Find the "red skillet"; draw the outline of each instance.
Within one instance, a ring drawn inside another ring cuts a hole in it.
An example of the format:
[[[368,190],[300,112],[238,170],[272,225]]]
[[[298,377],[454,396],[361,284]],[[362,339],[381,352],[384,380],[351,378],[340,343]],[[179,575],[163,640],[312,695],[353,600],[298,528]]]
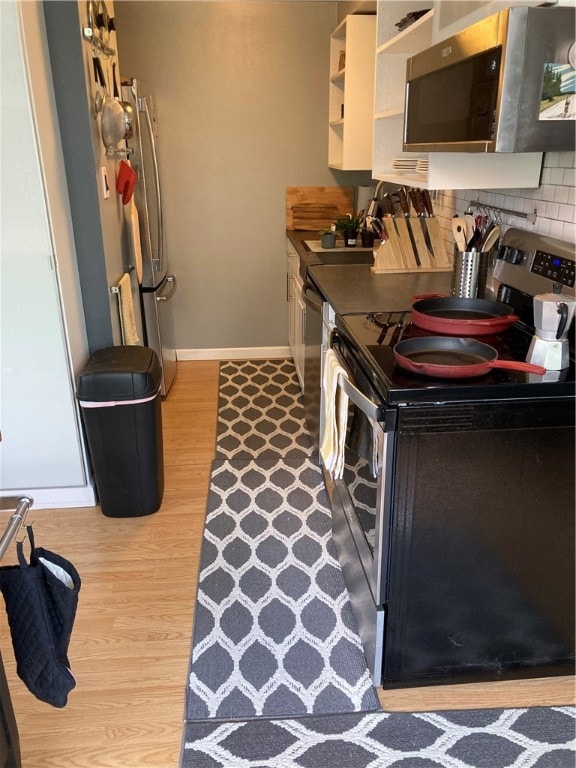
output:
[[[432,337],[426,337],[406,339],[396,344],[393,349],[395,361],[398,366],[413,373],[436,378],[465,378],[482,376],[488,373],[494,368],[522,371],[542,375],[546,373],[546,368],[525,362],[498,360],[498,352],[491,346],[473,339],[457,337]]]
[[[432,332],[460,336],[475,336],[495,334],[508,329],[510,325],[518,320],[512,307],[500,302],[481,299],[432,295],[432,296],[415,296],[412,308],[412,322],[419,327]]]

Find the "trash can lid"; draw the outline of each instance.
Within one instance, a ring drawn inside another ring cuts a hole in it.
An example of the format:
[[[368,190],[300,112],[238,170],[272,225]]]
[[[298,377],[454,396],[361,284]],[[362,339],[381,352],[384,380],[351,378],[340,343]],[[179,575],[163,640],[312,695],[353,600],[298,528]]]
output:
[[[95,402],[131,400],[153,396],[158,392],[161,382],[162,372],[160,362],[156,353],[148,347],[132,346],[114,346],[95,351],[91,356],[86,367],[78,378],[76,395],[78,400]]]

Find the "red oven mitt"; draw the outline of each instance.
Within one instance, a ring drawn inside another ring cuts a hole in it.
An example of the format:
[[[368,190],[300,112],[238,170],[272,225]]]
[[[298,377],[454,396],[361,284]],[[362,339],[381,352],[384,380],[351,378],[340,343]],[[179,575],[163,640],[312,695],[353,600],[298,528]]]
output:
[[[116,189],[117,193],[122,195],[122,201],[124,205],[127,205],[131,200],[138,177],[136,173],[126,161],[122,160],[119,169],[116,184]]]

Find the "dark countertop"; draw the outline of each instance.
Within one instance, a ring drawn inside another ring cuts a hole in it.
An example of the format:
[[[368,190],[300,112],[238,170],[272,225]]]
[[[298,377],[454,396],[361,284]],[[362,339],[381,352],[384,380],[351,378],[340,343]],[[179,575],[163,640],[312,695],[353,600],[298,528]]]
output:
[[[337,314],[348,314],[384,311],[404,311],[411,308],[414,295],[439,294],[449,295],[451,290],[452,272],[384,274],[374,274],[368,264],[347,265],[323,265],[316,254],[307,250],[303,241],[319,239],[317,231],[286,231],[287,237],[294,246],[300,257],[300,270],[303,280],[307,277],[313,281],[326,300],[331,304]]]
[[[305,246],[304,241],[320,240],[320,237],[317,230],[307,231],[296,231],[286,230],[286,234],[288,238],[294,246],[300,258],[300,275],[305,281],[308,268],[312,266],[325,266],[321,261],[317,253],[311,251]],[[360,258],[365,259],[370,255],[365,249],[361,249],[360,254]],[[346,256],[349,257],[353,249],[346,249]],[[337,259],[337,250],[334,253]]]
[[[430,294],[450,295],[452,272],[416,273],[386,274],[374,274],[369,265],[326,266],[311,266],[308,270],[309,276],[338,315],[371,312],[399,312],[411,309],[414,296]]]

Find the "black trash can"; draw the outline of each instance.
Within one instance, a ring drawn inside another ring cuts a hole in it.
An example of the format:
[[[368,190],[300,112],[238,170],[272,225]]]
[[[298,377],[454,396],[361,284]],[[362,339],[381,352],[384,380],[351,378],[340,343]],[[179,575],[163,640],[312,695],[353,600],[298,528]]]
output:
[[[162,372],[158,357],[151,348],[137,346],[117,346],[97,350],[92,356],[77,382],[77,398],[80,404],[102,513],[110,517],[128,517],[149,515],[157,511],[162,503],[164,484],[163,444],[160,385]]]

